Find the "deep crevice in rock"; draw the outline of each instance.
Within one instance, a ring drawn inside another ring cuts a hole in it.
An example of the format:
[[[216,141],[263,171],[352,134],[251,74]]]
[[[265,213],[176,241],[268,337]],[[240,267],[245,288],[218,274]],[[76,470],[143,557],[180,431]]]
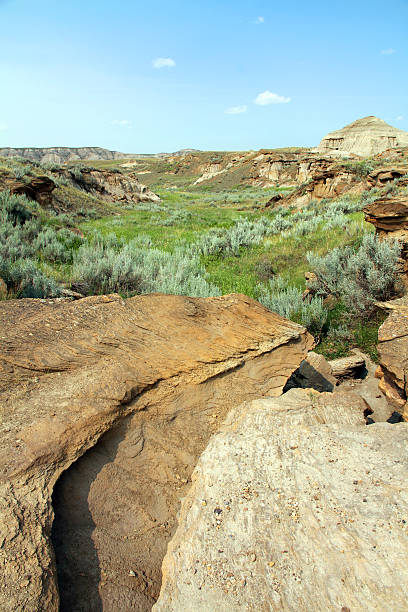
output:
[[[92,495],[92,487],[102,469],[114,460],[118,445],[122,441],[128,417],[102,436],[100,440],[61,475],[54,488],[52,500],[55,517],[52,529],[52,539],[56,560],[61,612],[102,612],[102,602],[99,591],[99,586],[102,580],[100,561],[94,539],[97,526],[94,519],[96,509],[95,500]]]

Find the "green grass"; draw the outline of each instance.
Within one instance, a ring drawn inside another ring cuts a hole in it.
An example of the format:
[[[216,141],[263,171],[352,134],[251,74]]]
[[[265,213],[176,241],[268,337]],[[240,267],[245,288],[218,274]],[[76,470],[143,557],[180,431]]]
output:
[[[256,271],[261,261],[267,261],[270,265],[275,274],[282,276],[290,285],[294,285],[300,288],[305,288],[305,272],[309,270],[306,255],[310,250],[322,255],[336,247],[354,243],[358,235],[354,230],[347,234],[341,229],[334,228],[329,232],[321,227],[315,231],[305,236],[295,238],[279,235],[266,238],[262,244],[241,250],[240,258],[232,256],[222,258],[208,257],[202,259],[209,274],[209,280],[220,288],[223,293],[242,292],[252,297],[256,297],[255,290],[256,285],[264,279]],[[354,220],[363,221],[363,213],[354,213],[351,215]],[[371,231],[371,226],[367,225],[367,230]]]
[[[191,168],[177,172],[179,160],[135,159],[137,166],[125,166],[133,160],[91,161],[88,165],[108,169],[119,168],[124,172],[149,172],[140,176],[140,181],[150,186],[161,197],[161,202],[136,204],[129,208],[97,199],[93,196],[71,186],[61,186],[55,191],[65,210],[76,215],[75,224],[87,237],[97,230],[104,236],[112,233],[127,242],[141,235],[150,237],[154,246],[164,251],[174,251],[179,245],[194,243],[210,230],[216,228],[230,228],[240,217],[255,220],[262,215],[275,216],[275,211],[266,212],[264,205],[277,192],[287,193],[291,188],[275,188],[265,189],[244,185],[245,167],[221,176],[220,182],[192,184],[197,176],[197,159],[201,163],[220,160],[235,154],[219,152],[192,155]],[[309,251],[322,255],[337,247],[355,244],[361,235],[361,229],[353,222],[344,228],[335,227],[327,231],[323,223],[302,237],[284,234],[268,236],[259,244],[241,249],[238,256],[201,256],[201,262],[206,270],[208,282],[217,286],[223,294],[240,293],[257,298],[257,284],[267,282],[269,276],[279,275],[291,285],[305,289],[305,271],[310,271],[306,256]],[[331,358],[345,355],[356,345],[376,359],[377,330],[383,319],[380,314],[368,321],[352,321],[339,304],[330,312],[328,328],[333,330],[344,324],[347,328],[348,337],[341,338],[325,333],[317,350]],[[49,276],[60,282],[69,283],[71,269],[69,265],[40,262],[42,270]],[[101,217],[81,221],[78,214],[81,209],[95,209]],[[313,207],[317,214],[330,206],[330,202],[323,201]],[[347,216],[353,221],[363,224],[363,213],[357,212]],[[43,220],[46,225],[58,226],[58,215]],[[9,170],[10,162],[5,163],[0,160],[0,174]],[[40,167],[32,166],[33,173],[48,174]],[[365,224],[365,231],[374,231],[373,225]],[[166,224],[171,218],[173,224]]]

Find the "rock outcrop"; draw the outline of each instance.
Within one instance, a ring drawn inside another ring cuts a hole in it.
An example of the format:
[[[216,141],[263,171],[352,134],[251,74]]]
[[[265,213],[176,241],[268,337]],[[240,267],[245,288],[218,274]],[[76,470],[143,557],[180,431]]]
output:
[[[408,295],[402,298],[378,304],[384,309],[390,313],[386,320],[379,329],[378,336],[378,350],[380,366],[377,371],[377,375],[380,379],[379,388],[386,396],[392,406],[408,421],[408,405],[407,401],[408,395]]]
[[[333,153],[339,154],[347,153],[352,153],[364,157],[372,156],[391,148],[408,147],[408,132],[392,127],[384,121],[374,116],[370,116],[357,120],[341,129],[330,133],[322,139],[317,149],[322,154]]]
[[[405,178],[405,175],[408,175],[408,166],[386,166],[375,169],[367,176],[367,180],[369,187],[376,187],[381,188],[386,184],[396,179],[400,180],[403,176],[404,177],[400,183],[399,181],[400,186],[408,185],[408,178]]]
[[[0,303],[1,350],[0,355],[0,401],[2,408],[0,559],[1,567],[0,610],[5,611],[111,610],[124,612],[150,610],[159,593],[162,560],[175,527],[180,497],[185,495],[192,470],[208,441],[231,408],[255,397],[280,395],[284,384],[314,344],[304,328],[282,318],[245,296],[235,295],[206,299],[156,294],[123,300],[117,295],[92,297],[79,300],[12,300]]]
[[[366,189],[366,185],[351,166],[335,163],[331,160],[325,159],[320,159],[311,166],[307,181],[287,196],[279,204],[286,206],[292,206],[301,207],[313,200],[320,200],[324,198],[335,198],[345,193],[359,193]]]
[[[376,232],[380,238],[397,240],[401,246],[401,263],[400,270],[404,280],[408,285],[408,196],[401,195],[389,198],[382,198],[375,201],[368,205],[364,208],[365,220],[375,226]]]
[[[363,402],[352,393],[319,394],[305,390],[294,389],[276,399],[259,399],[233,409],[202,455],[192,477],[192,486],[182,503],[178,528],[163,562],[163,585],[154,612],[177,612],[294,611],[405,610],[408,544],[408,424],[376,423],[366,427],[363,416]]]
[[[71,180],[80,188],[101,198],[109,201],[129,203],[146,202],[156,202],[160,201],[160,197],[140,182],[135,173],[122,173],[117,171],[101,170],[90,168],[83,168],[77,173],[74,168],[70,170],[63,170],[62,175]],[[56,174],[61,174],[61,171],[56,171]]]
[[[354,353],[346,357],[335,359],[328,362],[331,368],[331,373],[336,379],[353,378],[358,378],[363,375],[366,368],[366,357],[356,349]]]
[[[47,208],[52,206],[53,200],[53,192],[57,186],[53,180],[46,176],[27,177],[27,181],[18,180],[10,175],[5,175],[3,174],[0,179],[0,190],[8,189],[13,194],[25,195],[28,199],[36,201],[42,206]]]

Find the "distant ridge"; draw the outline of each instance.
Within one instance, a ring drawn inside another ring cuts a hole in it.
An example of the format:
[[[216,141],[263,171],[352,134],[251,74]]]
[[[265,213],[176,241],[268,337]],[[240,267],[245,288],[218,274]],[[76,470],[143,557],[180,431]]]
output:
[[[28,147],[26,148],[0,148],[0,156],[7,157],[11,157],[20,156],[36,162],[49,162],[62,163],[71,161],[86,160],[108,160],[123,159],[146,158],[158,158],[171,156],[183,155],[186,153],[198,151],[197,149],[184,149],[171,154],[167,153],[147,154],[128,154],[97,147],[81,147],[77,148],[63,147],[50,147],[44,148]]]
[[[320,153],[353,153],[361,156],[366,157],[380,153],[387,149],[401,147],[408,147],[408,132],[396,128],[388,124],[383,120],[374,116],[369,116],[357,120],[341,129],[330,133],[322,139],[317,149]]]

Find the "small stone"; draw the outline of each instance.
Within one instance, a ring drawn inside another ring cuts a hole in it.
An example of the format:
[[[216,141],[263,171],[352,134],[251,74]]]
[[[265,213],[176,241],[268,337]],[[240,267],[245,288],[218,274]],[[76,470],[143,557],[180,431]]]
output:
[[[129,576],[134,577],[136,576],[136,573],[132,570],[129,571]]]
[[[207,503],[204,499],[201,503],[202,506],[206,506],[207,504]]]
[[[269,567],[273,567],[275,564],[275,562],[273,561],[271,561],[268,563]]]
[[[20,587],[23,588],[27,587],[29,584],[29,580],[25,580],[20,583]]]
[[[255,562],[257,557],[256,558],[256,554],[254,553],[252,553],[250,557],[250,560],[253,562]]]

